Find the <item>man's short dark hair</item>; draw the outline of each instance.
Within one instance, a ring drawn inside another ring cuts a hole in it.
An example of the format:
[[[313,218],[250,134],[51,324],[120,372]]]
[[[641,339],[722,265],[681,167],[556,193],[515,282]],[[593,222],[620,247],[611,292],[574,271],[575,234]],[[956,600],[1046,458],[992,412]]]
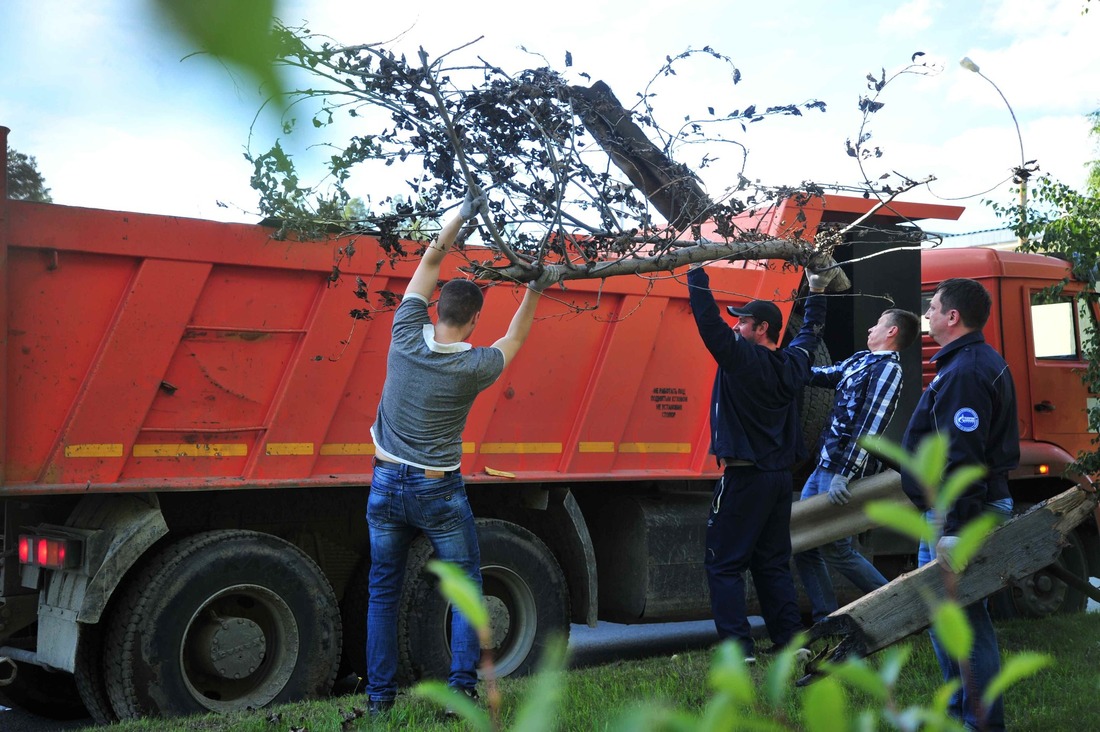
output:
[[[889,324],[897,328],[895,342],[899,351],[903,350],[913,343],[920,329],[920,321],[919,316],[907,310],[896,308],[892,308],[884,311],[888,318]]]
[[[441,322],[454,326],[460,326],[469,323],[478,312],[482,309],[484,298],[482,291],[472,280],[455,279],[447,282],[443,287],[437,304],[438,318]]]
[[[985,326],[991,311],[991,296],[984,286],[975,280],[966,278],[950,278],[940,283],[936,289],[943,310],[957,310],[964,325],[969,329],[978,330]]]

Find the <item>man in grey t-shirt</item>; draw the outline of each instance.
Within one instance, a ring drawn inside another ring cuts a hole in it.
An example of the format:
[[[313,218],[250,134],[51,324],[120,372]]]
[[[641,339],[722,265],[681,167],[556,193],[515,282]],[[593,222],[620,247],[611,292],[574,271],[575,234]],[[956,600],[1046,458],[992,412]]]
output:
[[[397,640],[397,611],[410,543],[421,531],[429,538],[439,559],[456,564],[480,587],[480,557],[474,521],[461,478],[462,433],[476,394],[492,384],[517,353],[529,334],[540,291],[529,286],[504,336],[489,347],[472,347],[467,341],[478,323],[484,298],[479,287],[469,280],[452,280],[443,285],[437,305],[437,323],[432,325],[427,304],[436,286],[442,262],[464,222],[483,210],[485,198],[468,194],[457,216],[449,222],[426,250],[395,313],[385,381],[375,424],[370,428],[376,455],[367,510],[371,550],[370,592],[367,623],[368,710],[374,716],[390,709],[396,694]],[[477,663],[481,654],[476,632],[456,609],[452,615],[450,687],[476,699]]]

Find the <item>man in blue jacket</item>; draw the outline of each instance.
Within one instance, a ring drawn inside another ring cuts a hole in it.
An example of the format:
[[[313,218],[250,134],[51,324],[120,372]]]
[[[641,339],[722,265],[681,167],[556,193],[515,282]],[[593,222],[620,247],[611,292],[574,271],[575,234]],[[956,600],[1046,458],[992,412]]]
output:
[[[931,359],[938,373],[921,398],[911,418],[902,445],[911,453],[930,433],[942,433],[950,439],[945,475],[962,466],[979,464],[987,468],[987,474],[966,489],[944,516],[933,516],[930,499],[910,474],[902,472],[902,486],[909,498],[938,526],[942,521],[941,537],[934,546],[921,542],[917,564],[923,566],[940,555],[951,566],[951,552],[961,527],[987,510],[1008,517],[1013,509],[1006,475],[1019,464],[1019,439],[1014,382],[1004,359],[985,342],[982,331],[991,310],[991,296],[976,280],[954,278],[943,281],[936,289],[926,314],[931,337],[942,347]],[[995,631],[983,600],[965,608],[973,634],[972,650],[965,670],[945,652],[932,633],[933,647],[946,680],[958,678],[963,682],[951,699],[949,711],[970,729],[1004,730],[1003,700],[999,697],[988,709],[981,703],[982,694],[1001,667]]]
[[[702,266],[688,272],[689,300],[701,338],[718,365],[712,393],[711,424],[711,450],[725,471],[715,487],[707,525],[705,561],[713,616],[720,641],[731,637],[739,643],[747,662],[756,661],[747,613],[743,572],[750,570],[769,636],[777,647],[785,646],[802,627],[790,565],[791,556],[790,521],[793,488],[791,466],[805,456],[798,402],[809,375],[825,318],[825,298],[820,295],[838,271],[834,268],[818,274],[806,273],[811,295],[806,301],[803,327],[787,348],[778,348],[782,332],[782,316],[774,302],[758,300],[728,311],[739,318],[733,329],[722,318]]]

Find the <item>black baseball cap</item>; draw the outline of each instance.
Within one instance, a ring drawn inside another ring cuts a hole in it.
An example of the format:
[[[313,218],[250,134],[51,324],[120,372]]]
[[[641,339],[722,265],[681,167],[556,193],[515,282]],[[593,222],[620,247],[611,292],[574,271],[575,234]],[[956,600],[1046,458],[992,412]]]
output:
[[[754,300],[741,307],[728,306],[727,311],[732,315],[740,317],[751,317],[758,321],[766,322],[781,332],[783,324],[780,310],[773,302],[764,300]]]

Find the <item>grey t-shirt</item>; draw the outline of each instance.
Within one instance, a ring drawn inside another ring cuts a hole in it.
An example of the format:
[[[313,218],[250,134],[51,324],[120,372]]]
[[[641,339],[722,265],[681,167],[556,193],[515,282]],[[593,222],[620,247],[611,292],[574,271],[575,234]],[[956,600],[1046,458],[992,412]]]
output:
[[[447,471],[459,469],[462,455],[462,435],[468,414],[478,393],[493,383],[504,369],[504,353],[493,347],[473,347],[468,343],[442,344],[436,342],[426,300],[418,294],[407,292],[394,316],[392,338],[387,360],[387,372],[375,422],[370,431],[378,457],[428,469]]]

